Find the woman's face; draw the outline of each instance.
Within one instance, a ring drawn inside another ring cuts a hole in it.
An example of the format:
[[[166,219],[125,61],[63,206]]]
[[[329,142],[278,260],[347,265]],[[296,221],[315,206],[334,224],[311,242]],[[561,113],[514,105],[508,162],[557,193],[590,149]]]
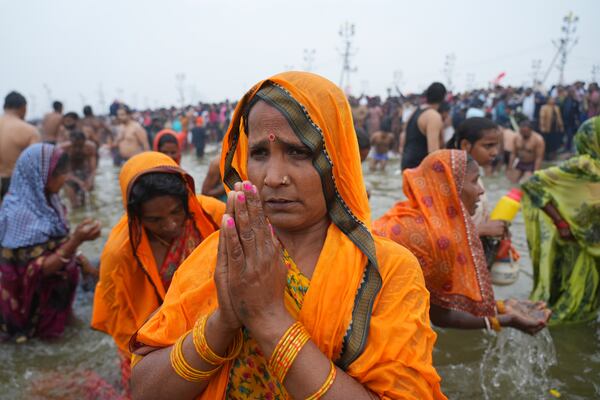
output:
[[[251,109],[248,120],[249,137],[248,144],[248,178],[258,188],[266,215],[273,226],[283,230],[296,231],[312,227],[327,220],[327,210],[320,177],[312,164],[313,154],[297,137],[283,115],[277,109],[260,100]]]
[[[168,156],[174,160],[177,161],[177,160],[179,156],[179,148],[177,144],[169,142],[166,142],[168,143],[164,143],[159,149],[159,153],[160,152]]]
[[[472,144],[463,139],[461,143],[461,149],[466,151],[481,167],[490,165],[498,153],[500,134],[499,129],[490,129],[484,131],[482,137],[474,143]]]
[[[149,231],[154,235],[168,241],[172,240],[178,237],[183,233],[185,222],[187,218],[185,210],[180,200],[172,196],[167,195],[154,198],[143,203],[141,207],[141,222],[144,228]]]
[[[66,172],[65,173],[57,174],[53,174],[49,177],[47,182],[46,185],[46,192],[50,194],[54,194],[58,193],[63,186],[67,179],[68,175]]]
[[[460,195],[461,200],[470,216],[474,215],[481,195],[483,196],[484,190],[478,182],[479,178],[479,170],[477,164],[471,161],[468,166],[462,191]]]

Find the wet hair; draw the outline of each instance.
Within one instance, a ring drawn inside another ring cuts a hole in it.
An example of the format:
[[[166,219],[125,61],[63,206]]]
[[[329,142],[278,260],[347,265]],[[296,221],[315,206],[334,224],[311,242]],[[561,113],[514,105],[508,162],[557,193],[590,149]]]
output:
[[[92,106],[86,105],[85,107],[84,105],[83,112],[84,116],[87,117],[93,116]]]
[[[177,139],[174,135],[170,134],[166,134],[162,136],[161,137],[158,142],[158,147],[159,151],[160,149],[164,144],[169,143],[173,143],[177,145],[179,148],[179,143]]]
[[[140,176],[131,187],[127,204],[127,214],[131,220],[139,220],[141,217],[143,204],[157,197],[164,196],[171,196],[177,198],[182,204],[186,214],[189,215],[188,193],[188,189],[183,179],[179,174],[160,172],[152,172]]]
[[[445,99],[447,92],[446,88],[442,83],[438,82],[434,82],[426,89],[425,93],[426,99],[428,104],[434,104],[441,103]]]
[[[370,149],[371,146],[369,138],[362,128],[355,128],[358,142],[359,149],[361,150],[366,149]]]
[[[75,120],[79,120],[79,115],[75,112],[69,112],[65,114],[64,113],[64,118],[71,118]]]
[[[84,141],[85,143],[86,138],[85,134],[83,132],[75,130],[69,133],[69,138],[71,142],[82,141]]]
[[[59,101],[55,101],[52,103],[52,107],[54,111],[58,112],[62,112],[63,106],[63,104]]]
[[[531,128],[532,128],[532,124],[530,120],[528,119],[524,119],[520,121],[518,125],[520,126],[518,127]]]
[[[497,129],[498,127],[494,122],[487,118],[481,117],[472,117],[467,119],[459,125],[453,137],[448,142],[446,146],[448,148],[460,149],[461,140],[466,140],[470,143],[473,144],[482,138],[484,134],[484,131]]]
[[[16,110],[26,106],[27,103],[25,97],[19,93],[15,91],[11,91],[5,98],[4,105],[4,109],[7,109]]]
[[[69,168],[69,156],[67,152],[63,152],[59,157],[53,170],[52,169],[51,177],[56,177],[67,173]]]

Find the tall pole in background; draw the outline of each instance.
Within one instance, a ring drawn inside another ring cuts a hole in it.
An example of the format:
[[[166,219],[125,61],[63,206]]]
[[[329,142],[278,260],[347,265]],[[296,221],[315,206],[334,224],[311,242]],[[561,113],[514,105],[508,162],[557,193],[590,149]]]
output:
[[[539,78],[542,66],[542,60],[540,59],[534,59],[533,61],[532,59],[531,70],[532,68],[531,75],[534,89],[539,83],[540,83]]]
[[[313,70],[313,65],[315,58],[316,50],[314,49],[304,49],[303,51],[304,69],[305,71],[310,72]]]
[[[456,57],[454,53],[449,53],[451,54],[447,54],[445,59],[443,72],[446,78],[446,82],[448,87],[448,91],[452,92],[453,88],[453,82],[454,70],[456,59]]]
[[[594,64],[593,66],[592,64],[591,77],[592,78],[591,82],[596,82],[597,84],[600,73],[600,65],[596,64]]]
[[[577,25],[579,18],[572,13],[574,12],[569,12],[563,19],[563,23],[561,29],[562,34],[560,38],[552,41],[557,50],[557,51],[541,83],[545,82],[549,76],[552,69],[559,58],[561,59],[556,67],[559,71],[559,84],[564,84],[564,72],[568,60],[568,56],[574,47],[578,42],[578,38],[575,36]]]
[[[352,48],[352,40],[355,34],[355,25],[348,22],[345,22],[340,28],[338,33],[342,40],[344,49],[341,53],[343,61],[342,69],[339,86],[347,93],[350,87],[350,74],[357,71],[357,68],[351,65],[351,57],[355,55],[357,51]]]
[[[184,87],[186,77],[184,73],[177,73],[175,77],[176,81],[176,89],[178,93],[179,98],[178,99],[181,107],[182,109],[185,105],[185,85]]]

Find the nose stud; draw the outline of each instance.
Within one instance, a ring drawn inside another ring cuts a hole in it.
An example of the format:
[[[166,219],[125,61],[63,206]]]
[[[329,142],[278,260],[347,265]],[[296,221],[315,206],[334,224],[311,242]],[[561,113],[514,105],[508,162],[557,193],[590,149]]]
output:
[[[289,178],[288,176],[284,176],[282,179],[282,185],[286,185],[289,184]]]

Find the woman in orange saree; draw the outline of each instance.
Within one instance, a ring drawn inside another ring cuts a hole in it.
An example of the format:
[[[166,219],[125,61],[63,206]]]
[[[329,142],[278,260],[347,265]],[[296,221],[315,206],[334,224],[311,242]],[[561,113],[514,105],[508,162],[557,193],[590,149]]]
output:
[[[482,245],[471,217],[475,212],[483,189],[478,182],[479,176],[478,163],[464,151],[456,150],[439,150],[427,156],[417,168],[405,170],[403,174],[403,190],[408,200],[396,204],[383,216],[374,222],[374,231],[407,247],[415,254],[423,270],[427,287],[431,295],[431,318],[433,323],[439,326],[472,329],[493,328],[498,331],[503,326],[510,326],[532,334],[536,333],[545,326],[550,314],[543,303],[533,303],[526,301],[509,300],[502,302],[495,301],[490,275],[486,264]]]
[[[312,398],[343,399],[442,399],[440,379],[432,365],[432,348],[436,338],[428,319],[429,298],[417,260],[405,248],[370,233],[370,214],[350,109],[343,92],[328,80],[311,73],[287,72],[258,83],[239,102],[223,145],[221,168],[229,192],[227,209],[219,232],[203,242],[178,271],[161,309],[139,330],[133,344],[136,362],[132,372],[132,386],[135,398],[268,399]]]
[[[176,132],[170,129],[163,129],[157,133],[154,139],[153,144],[153,150],[167,155],[170,157],[179,165],[181,164],[181,158],[182,144]]]
[[[126,213],[112,230],[101,256],[100,267],[100,278],[96,288],[91,326],[112,336],[119,350],[124,387],[127,391],[130,372],[130,354],[128,345],[131,336],[162,303],[174,273],[190,253],[206,238],[219,227],[214,221],[219,221],[224,211],[224,204],[214,199],[202,196],[196,196],[193,178],[177,166],[173,160],[162,153],[145,152],[133,157],[124,164],[120,174],[120,182]]]

